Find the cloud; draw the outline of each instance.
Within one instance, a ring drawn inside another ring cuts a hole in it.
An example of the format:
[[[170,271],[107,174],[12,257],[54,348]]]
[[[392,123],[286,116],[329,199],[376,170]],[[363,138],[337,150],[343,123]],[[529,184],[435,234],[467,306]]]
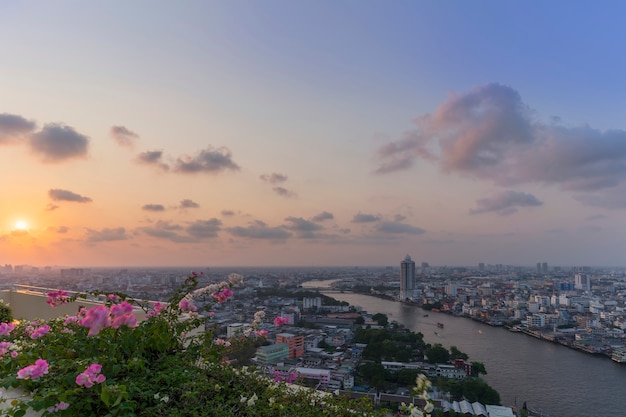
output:
[[[142,210],[156,212],[161,212],[165,210],[165,209],[164,205],[160,204],[146,204],[142,206]]]
[[[101,242],[112,241],[127,240],[128,238],[125,228],[121,227],[117,228],[105,228],[99,231],[91,229],[86,229],[86,240],[89,242]]]
[[[177,158],[173,168],[177,172],[187,174],[203,173],[216,174],[228,170],[239,171],[240,167],[232,161],[232,157],[231,153],[226,147],[216,148],[209,146],[208,148],[199,152],[194,156],[185,155]]]
[[[46,206],[45,211],[53,211],[59,208],[59,206],[52,203],[48,203]]]
[[[268,182],[272,184],[278,184],[286,181],[288,178],[287,176],[282,174],[276,173],[269,174],[271,175],[264,174],[259,177],[262,181]]]
[[[123,126],[112,126],[110,130],[110,134],[113,139],[121,146],[133,148],[135,141],[140,137],[136,133],[129,130]]]
[[[155,151],[146,151],[139,154],[136,158],[136,163],[154,166],[160,169],[165,171],[169,170],[169,165],[161,161],[163,157],[163,152],[159,150]]]
[[[197,203],[189,199],[183,199],[178,207],[179,209],[198,208],[201,206]]]
[[[294,232],[301,238],[311,238],[322,237],[314,233],[324,229],[322,226],[311,221],[306,220],[300,217],[296,217],[290,216],[284,220],[289,223],[285,227],[286,229]]]
[[[312,218],[312,220],[316,222],[320,222],[326,220],[330,220],[334,219],[334,215],[332,213],[325,211],[322,212]]]
[[[41,131],[31,135],[29,143],[32,152],[40,156],[43,162],[54,163],[60,162],[74,158],[86,158],[89,144],[89,138],[75,131],[72,127],[59,124],[46,124]]]
[[[192,223],[185,229],[189,235],[202,239],[207,238],[213,238],[218,236],[218,233],[221,229],[222,222],[219,219],[213,218],[209,220],[198,220]]]
[[[592,215],[585,218],[585,220],[592,221],[597,220],[601,220],[606,218],[608,217],[602,214],[598,214],[596,215]]]
[[[396,214],[394,217],[394,221],[399,222],[401,222],[407,219],[407,217],[403,215],[399,214]]]
[[[165,221],[157,221],[153,226],[140,228],[140,231],[151,237],[168,240],[177,243],[183,243],[198,242],[197,238],[181,234],[178,232],[183,230],[182,226]]]
[[[378,215],[359,213],[353,216],[352,223],[369,223],[376,222],[381,220],[381,217]]]
[[[69,230],[69,228],[65,226],[61,226],[57,228],[56,229],[56,233],[61,234],[66,234]]]
[[[256,221],[246,227],[240,227],[242,226],[227,228],[226,231],[235,236],[240,237],[254,239],[276,240],[275,241],[285,240],[293,235],[283,227],[268,227],[263,221]]]
[[[231,210],[222,210],[221,213],[222,216],[227,217],[233,216],[235,215],[235,211]]]
[[[35,122],[28,120],[21,116],[6,113],[2,113],[0,116],[0,144],[9,143],[20,137],[24,136],[35,130],[36,126]]]
[[[67,190],[57,189],[50,189],[48,192],[49,197],[54,201],[67,201],[83,203],[92,202],[91,198],[83,196]]]
[[[477,207],[474,209],[470,209],[470,214],[477,214],[490,212],[494,212],[500,215],[508,215],[514,213],[518,210],[518,207],[534,207],[543,205],[543,202],[537,199],[534,195],[521,192],[509,191],[505,191],[497,194],[492,197],[477,200],[476,203]]]
[[[513,88],[499,84],[487,84],[463,94],[452,94],[431,114],[425,114],[415,119],[416,129],[406,132],[403,138],[383,145],[377,152],[378,166],[374,172],[382,174],[409,169],[418,159],[433,162],[445,172],[454,172],[465,176],[492,181],[497,185],[506,186],[528,183],[555,185],[563,190],[576,191],[587,191],[610,188],[626,182],[626,130],[599,131],[588,126],[576,127],[567,127],[556,124],[559,120],[554,118],[548,123],[541,123],[533,118],[534,113]]]
[[[273,191],[277,194],[284,197],[293,198],[297,197],[297,194],[283,187],[277,186],[272,188]]]
[[[424,229],[417,227],[405,223],[397,222],[385,221],[376,226],[376,231],[389,234],[402,234],[417,235],[422,234],[426,232]]]

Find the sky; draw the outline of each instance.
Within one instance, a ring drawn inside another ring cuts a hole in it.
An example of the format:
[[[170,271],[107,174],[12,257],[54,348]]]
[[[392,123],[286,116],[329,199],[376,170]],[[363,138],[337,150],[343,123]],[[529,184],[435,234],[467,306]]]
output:
[[[626,27],[622,23],[626,2],[410,1],[176,1],[140,0],[32,2],[9,0],[0,2],[0,264],[51,266],[397,266],[408,253],[416,262],[442,266],[487,264],[571,266],[623,266],[626,237]]]

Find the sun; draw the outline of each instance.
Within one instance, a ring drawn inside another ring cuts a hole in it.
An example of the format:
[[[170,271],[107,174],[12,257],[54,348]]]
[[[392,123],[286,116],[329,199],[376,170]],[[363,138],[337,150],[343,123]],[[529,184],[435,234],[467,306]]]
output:
[[[19,221],[16,221],[14,226],[16,230],[20,230],[24,231],[28,229],[28,224],[26,221],[22,220],[17,220]]]

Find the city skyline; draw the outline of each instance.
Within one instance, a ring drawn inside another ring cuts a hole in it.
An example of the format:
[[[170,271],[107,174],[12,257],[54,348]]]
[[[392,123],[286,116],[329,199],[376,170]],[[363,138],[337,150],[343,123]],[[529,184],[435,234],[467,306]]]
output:
[[[0,64],[0,174],[4,177],[0,207],[0,263],[79,266],[231,266],[397,266],[405,254],[434,265],[502,264],[532,266],[541,261],[553,265],[622,266],[626,231],[626,126],[624,122],[626,57],[619,53],[625,36],[619,17],[626,5],[611,1],[600,7],[580,2],[568,4],[566,20],[560,4],[483,2],[288,2],[274,0],[263,2],[131,2],[36,4],[13,2],[0,4],[0,27],[5,51]]]

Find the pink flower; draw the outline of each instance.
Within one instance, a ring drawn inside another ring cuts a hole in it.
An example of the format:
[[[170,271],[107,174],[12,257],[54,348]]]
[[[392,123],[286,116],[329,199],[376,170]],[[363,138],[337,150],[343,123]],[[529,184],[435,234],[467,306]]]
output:
[[[264,337],[266,337],[268,335],[268,331],[266,330],[258,330],[254,332],[255,336]]]
[[[130,328],[133,328],[137,326],[137,320],[133,314],[129,313],[130,314],[125,314],[114,318],[111,327],[115,329],[117,329],[122,326],[126,326]]]
[[[183,298],[179,303],[179,308],[184,312],[193,312],[197,311],[197,307],[190,301],[187,299]]]
[[[284,324],[288,324],[290,321],[290,319],[286,317],[277,316],[274,320],[274,322],[275,326],[279,327],[283,325]]]
[[[104,306],[97,306],[87,311],[85,317],[79,323],[82,327],[87,327],[90,329],[88,333],[89,336],[96,335],[99,333],[102,328],[109,326],[110,321],[108,309]]]
[[[17,375],[17,379],[29,379],[33,380],[38,378],[48,373],[49,368],[48,364],[46,360],[38,359],[35,364],[36,365],[31,365],[24,368],[18,371]]]
[[[69,404],[62,401],[53,406],[50,407],[46,410],[50,413],[54,413],[59,411],[68,409],[69,408]]]
[[[122,303],[111,306],[110,310],[110,314],[115,317],[121,316],[129,314],[132,314],[133,310],[132,304],[129,303],[125,301],[122,302]]]
[[[115,302],[119,302],[121,299],[121,297],[119,295],[115,294],[108,294],[107,297],[108,300],[117,303]]]
[[[148,318],[159,315],[160,313],[166,309],[166,304],[159,302],[155,302],[153,305],[153,310],[152,310],[147,313],[147,318]]]
[[[212,294],[213,297],[217,299],[218,303],[222,303],[224,302],[233,296],[233,291],[229,288],[225,288],[221,290]]]
[[[79,321],[79,318],[76,316],[69,316],[65,319],[64,324],[66,326],[70,324],[70,323],[74,323]]]
[[[30,338],[34,340],[39,338],[43,336],[49,332],[50,330],[50,326],[46,325],[44,325],[34,329],[33,330],[30,334]]]
[[[0,342],[0,357],[4,356],[5,354],[9,352],[10,342]]]
[[[76,384],[83,387],[88,388],[92,387],[95,384],[99,384],[105,381],[106,377],[100,373],[102,366],[96,363],[94,363],[76,377]]]
[[[14,330],[15,326],[15,325],[11,323],[7,323],[3,322],[4,323],[0,323],[0,336],[9,336],[12,330]]]
[[[63,290],[59,290],[57,291],[48,292],[47,294],[48,298],[47,297],[47,302],[51,307],[55,307],[61,304],[65,304],[68,303],[69,299],[68,300],[69,293]]]

